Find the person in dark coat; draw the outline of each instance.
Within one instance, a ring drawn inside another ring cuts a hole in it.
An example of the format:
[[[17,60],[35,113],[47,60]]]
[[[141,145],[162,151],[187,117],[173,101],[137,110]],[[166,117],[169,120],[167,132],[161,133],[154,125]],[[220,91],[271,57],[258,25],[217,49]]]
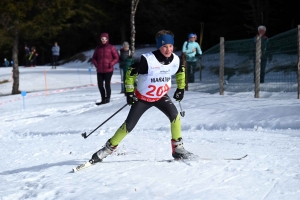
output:
[[[119,64],[121,79],[121,93],[125,93],[125,88],[124,84],[125,78],[124,74],[125,75],[128,68],[126,68],[126,63],[127,63],[126,59],[131,56],[131,50],[128,48],[130,47],[128,42],[126,41],[125,41],[122,46],[122,48],[118,51],[119,57]],[[132,64],[131,62],[130,65]]]
[[[25,50],[24,48],[25,52],[25,67],[29,67],[29,63],[30,49],[26,44],[25,46]]]
[[[266,66],[268,61],[271,62],[272,60],[272,56],[267,50],[268,41],[268,37],[266,35],[266,27],[262,25],[258,27],[258,32],[256,36],[254,38],[254,45],[258,39],[261,39],[261,60],[260,79],[260,83],[264,83],[265,82]],[[253,54],[253,58],[254,76],[254,82],[255,84],[256,76],[255,72],[256,58],[256,54]]]
[[[101,102],[96,102],[96,105],[104,104],[110,102],[111,92],[111,86],[110,86],[115,64],[119,61],[119,58],[118,53],[115,47],[109,43],[109,34],[107,33],[101,33],[100,38],[101,42],[100,43],[96,48],[93,55],[92,60],[93,63],[97,70],[97,78],[98,86],[101,96]],[[103,82],[105,82],[105,86],[104,87]]]
[[[29,55],[29,59],[28,59],[30,63],[30,67],[36,67],[36,59],[38,55],[38,54],[35,47],[33,47],[32,46],[31,51]]]
[[[172,155],[174,159],[190,159],[194,157],[194,154],[186,150],[183,145],[183,140],[181,134],[181,124],[180,115],[176,107],[168,94],[172,86],[172,76],[176,77],[177,88],[173,96],[175,100],[180,102],[184,98],[185,78],[185,70],[184,65],[180,62],[180,58],[173,52],[174,48],[174,34],[168,30],[160,30],[155,37],[157,50],[142,54],[140,61],[131,65],[126,74],[125,84],[127,104],[131,106],[130,110],[126,119],[115,133],[105,144],[101,149],[94,153],[89,161],[90,164],[100,162],[109,155],[113,153],[121,142],[134,128],[144,113],[149,109],[154,107],[164,113],[169,120],[170,124]],[[136,82],[138,85],[134,86]]]

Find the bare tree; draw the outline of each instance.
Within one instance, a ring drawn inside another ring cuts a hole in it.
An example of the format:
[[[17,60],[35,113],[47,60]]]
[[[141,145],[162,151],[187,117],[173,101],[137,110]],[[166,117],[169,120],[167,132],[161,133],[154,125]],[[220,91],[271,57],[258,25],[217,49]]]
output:
[[[249,7],[250,8],[245,11],[246,17],[253,23],[250,25],[244,25],[248,28],[251,29],[252,32],[256,32],[256,30],[259,25],[263,25],[268,26],[269,22],[269,18],[271,11],[271,7],[269,1],[270,0],[263,0],[265,1],[257,0],[249,0],[246,2],[244,2],[240,4],[245,5]]]
[[[135,36],[136,32],[135,27],[135,15],[138,3],[139,3],[139,0],[132,0],[131,3],[131,20],[130,18],[131,22],[131,54],[132,58],[134,58],[135,44]]]

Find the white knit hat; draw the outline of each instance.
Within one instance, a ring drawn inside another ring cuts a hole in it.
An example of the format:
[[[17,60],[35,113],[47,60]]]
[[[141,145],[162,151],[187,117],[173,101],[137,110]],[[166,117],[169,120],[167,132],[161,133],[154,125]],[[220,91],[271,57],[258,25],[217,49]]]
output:
[[[262,29],[262,30],[266,31],[266,27],[262,25],[261,24],[258,28],[258,31]]]
[[[128,47],[129,49],[130,46],[128,42],[127,41],[123,42],[123,46],[122,44],[123,47]]]

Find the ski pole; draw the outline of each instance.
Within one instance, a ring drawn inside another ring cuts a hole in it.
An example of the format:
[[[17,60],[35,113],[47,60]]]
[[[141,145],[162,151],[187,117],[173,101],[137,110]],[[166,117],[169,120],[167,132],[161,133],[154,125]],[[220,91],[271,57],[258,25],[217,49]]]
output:
[[[183,111],[181,105],[180,100],[179,102],[180,110],[180,114],[183,118],[185,115],[185,111]]]
[[[107,119],[95,129],[90,133],[87,135],[86,132],[85,132],[81,134],[84,139],[85,139],[99,128],[114,116],[124,108],[128,105],[127,103],[117,111]]]

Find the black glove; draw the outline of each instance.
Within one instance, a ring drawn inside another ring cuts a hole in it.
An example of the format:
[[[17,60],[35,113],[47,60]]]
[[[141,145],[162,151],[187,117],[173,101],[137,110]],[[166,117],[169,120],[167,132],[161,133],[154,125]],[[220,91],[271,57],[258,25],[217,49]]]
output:
[[[177,100],[175,101],[181,101],[183,99],[184,95],[184,89],[179,89],[177,88],[174,94],[173,98]]]
[[[137,103],[138,99],[135,95],[134,92],[127,92],[126,94],[127,100],[127,104],[129,105],[133,105],[136,101]]]

